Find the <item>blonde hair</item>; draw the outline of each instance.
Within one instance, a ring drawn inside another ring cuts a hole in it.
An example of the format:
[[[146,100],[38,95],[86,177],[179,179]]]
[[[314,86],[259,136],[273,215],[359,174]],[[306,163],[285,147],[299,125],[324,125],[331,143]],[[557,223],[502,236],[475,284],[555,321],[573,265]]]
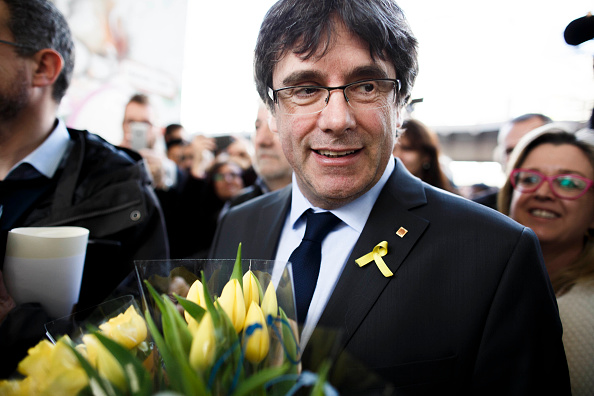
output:
[[[513,189],[510,179],[511,172],[521,166],[529,153],[535,148],[542,144],[551,143],[556,145],[569,144],[579,148],[587,157],[594,170],[594,146],[586,135],[572,133],[560,125],[553,123],[537,128],[526,135],[520,140],[510,156],[509,165],[506,171],[506,180],[498,195],[498,210],[509,217]],[[582,253],[574,262],[551,277],[551,283],[556,294],[560,295],[570,290],[577,281],[586,278],[594,278],[594,230],[590,229],[584,237],[584,247]]]

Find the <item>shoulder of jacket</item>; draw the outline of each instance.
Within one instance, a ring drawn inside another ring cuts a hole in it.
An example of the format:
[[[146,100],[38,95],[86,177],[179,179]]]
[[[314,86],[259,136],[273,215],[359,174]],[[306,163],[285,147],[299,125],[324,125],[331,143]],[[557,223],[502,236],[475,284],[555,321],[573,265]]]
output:
[[[121,147],[113,145],[100,136],[85,130],[80,130],[68,128],[68,131],[72,140],[79,145],[84,144],[85,150],[85,156],[90,155],[95,155],[104,157],[107,159],[112,159],[130,163],[130,164],[142,161],[142,157],[137,152]]]
[[[85,130],[78,130],[69,128],[68,131],[75,146],[79,150],[73,149],[73,152],[78,152],[78,155],[83,157],[78,160],[84,169],[82,174],[97,176],[109,174],[114,178],[118,178],[118,173],[124,178],[139,178],[146,182],[150,183],[150,178],[143,159],[138,153],[121,147],[115,146],[96,134],[91,133]]]

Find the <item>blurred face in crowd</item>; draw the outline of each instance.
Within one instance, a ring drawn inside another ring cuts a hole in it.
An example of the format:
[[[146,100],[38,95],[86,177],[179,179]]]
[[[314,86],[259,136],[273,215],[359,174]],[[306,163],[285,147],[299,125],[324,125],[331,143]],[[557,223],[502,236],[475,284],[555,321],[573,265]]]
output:
[[[237,139],[228,145],[225,151],[227,152],[230,158],[241,166],[245,170],[249,168],[252,164],[252,159],[249,153],[248,144],[249,144],[246,140],[242,139]]]
[[[255,149],[255,167],[257,172],[265,182],[281,179],[287,179],[289,183],[292,172],[292,168],[286,159],[281,146],[278,134],[271,132],[268,121],[270,116],[269,111],[262,105],[258,111],[255,127],[254,143]]]
[[[279,133],[284,152],[295,173],[300,190],[313,205],[326,209],[337,208],[356,199],[371,189],[381,177],[388,162],[392,157],[396,128],[400,125],[399,110],[395,102],[384,108],[368,110],[355,110],[346,101],[342,90],[332,90],[326,107],[319,113],[304,115],[285,115],[276,104],[274,129]],[[322,57],[320,52],[306,60],[292,52],[286,52],[273,69],[273,89],[289,86],[302,85],[338,86],[370,78],[397,78],[393,64],[378,58],[373,59],[370,54],[369,45],[357,36],[348,31],[339,21],[332,43]]]
[[[134,123],[139,126],[146,128],[146,148],[153,148],[156,142],[157,137],[159,133],[158,127],[156,125],[156,116],[154,110],[151,105],[146,105],[134,102],[130,102],[126,107],[124,115],[123,125],[124,137],[121,146],[129,148],[131,147],[132,135],[131,129]]]
[[[167,157],[171,160],[176,163],[179,168],[183,169],[184,153],[184,147],[186,147],[182,144],[175,144],[170,146],[167,150]]]
[[[213,180],[215,192],[218,197],[223,200],[227,200],[237,195],[244,186],[243,181],[241,176],[242,170],[239,166],[232,163],[228,163],[220,167],[217,172],[213,176]]]
[[[185,129],[186,128],[181,127],[177,128],[172,131],[167,135],[166,136],[166,142],[168,142],[176,140],[187,140],[187,133]]]
[[[588,229],[594,227],[594,192],[591,188],[582,196],[574,200],[562,199],[553,194],[549,183],[545,181],[537,190],[531,193],[524,193],[514,190],[512,197],[510,209],[510,217],[533,230],[537,235],[542,246],[558,246],[562,249],[583,244],[585,234]],[[570,144],[555,145],[550,143],[543,143],[533,149],[518,168],[533,170],[537,171],[546,176],[553,176],[563,174],[569,174],[581,176],[590,180],[594,180],[594,169],[584,152],[575,146]]]
[[[511,153],[521,138],[529,132],[545,124],[539,117],[533,117],[526,120],[514,123],[505,127],[510,129],[509,130],[506,135],[503,143],[504,147],[503,160],[503,164],[506,164],[508,160]]]
[[[401,159],[406,168],[414,175],[418,177],[422,176],[423,163],[430,161],[422,152],[413,148],[410,143],[405,133],[399,137],[398,140],[394,146],[393,155]]]
[[[183,169],[190,169],[192,166],[194,158],[194,149],[191,144],[186,144],[188,145],[183,146],[183,154],[180,167]]]

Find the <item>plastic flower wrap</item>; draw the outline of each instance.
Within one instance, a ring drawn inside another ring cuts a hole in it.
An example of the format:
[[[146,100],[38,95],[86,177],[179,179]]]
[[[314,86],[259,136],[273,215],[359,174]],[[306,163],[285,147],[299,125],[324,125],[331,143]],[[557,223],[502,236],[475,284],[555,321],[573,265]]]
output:
[[[147,306],[153,308],[152,315],[145,315],[161,358],[165,373],[161,387],[184,394],[227,395],[284,395],[295,387],[299,373],[299,354],[292,284],[286,267],[279,279],[273,280],[274,262],[261,260],[242,260],[240,246],[236,260],[177,260],[137,263],[137,270],[148,294]],[[178,285],[181,277],[188,285],[186,298],[171,292],[172,284]]]

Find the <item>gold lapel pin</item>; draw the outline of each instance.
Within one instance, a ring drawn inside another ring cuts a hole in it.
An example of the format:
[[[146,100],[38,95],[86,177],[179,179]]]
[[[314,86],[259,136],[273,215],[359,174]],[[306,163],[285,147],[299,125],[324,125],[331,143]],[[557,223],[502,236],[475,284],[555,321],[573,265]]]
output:
[[[408,230],[402,227],[400,227],[395,234],[401,238],[403,238],[408,232]]]

